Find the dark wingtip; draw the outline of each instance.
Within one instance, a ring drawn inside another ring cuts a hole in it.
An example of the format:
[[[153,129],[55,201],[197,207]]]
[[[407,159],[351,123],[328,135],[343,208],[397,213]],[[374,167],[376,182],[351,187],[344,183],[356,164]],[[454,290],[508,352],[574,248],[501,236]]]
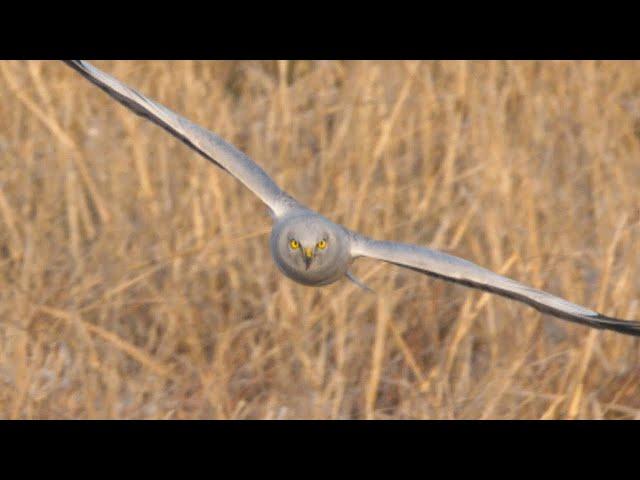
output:
[[[91,80],[91,78],[87,76],[87,68],[83,61],[81,60],[61,60],[63,63],[72,68]]]
[[[636,321],[628,321],[599,314],[593,317],[588,317],[593,323],[593,327],[610,330],[629,335],[640,336],[640,322]]]

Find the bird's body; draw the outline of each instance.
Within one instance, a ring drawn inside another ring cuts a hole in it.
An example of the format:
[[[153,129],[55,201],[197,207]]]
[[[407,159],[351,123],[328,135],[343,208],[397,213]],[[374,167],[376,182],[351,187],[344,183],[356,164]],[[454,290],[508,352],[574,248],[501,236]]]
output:
[[[349,266],[358,257],[374,258],[428,275],[490,292],[526,303],[542,312],[587,326],[640,336],[640,322],[623,320],[605,316],[587,308],[497,274],[463,259],[421,246],[371,239],[335,223],[302,205],[278,187],[272,179],[246,155],[221,138],[141,94],[87,63],[80,61],[67,61],[66,63],[128,108],[160,126],[198,152],[214,164],[234,176],[253,192],[268,206],[274,222],[270,240],[271,254],[278,268],[288,277],[301,284],[312,286],[327,285],[347,276],[357,282],[349,271]]]

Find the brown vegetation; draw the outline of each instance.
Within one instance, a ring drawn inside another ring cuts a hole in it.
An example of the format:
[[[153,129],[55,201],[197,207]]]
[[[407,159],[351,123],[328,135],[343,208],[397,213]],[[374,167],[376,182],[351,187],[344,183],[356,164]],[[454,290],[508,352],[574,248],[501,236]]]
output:
[[[262,203],[243,186],[155,126],[129,112],[64,65],[53,62],[0,62],[0,418],[637,418],[640,414],[640,362],[637,339],[578,326],[542,314],[524,305],[372,261],[358,260],[353,270],[379,293],[373,296],[345,280],[319,290],[298,285],[278,273],[266,245],[271,222]],[[640,319],[640,63],[622,62],[94,62],[98,66],[235,144],[246,152],[296,198],[338,222],[369,235],[437,247],[609,315]]]

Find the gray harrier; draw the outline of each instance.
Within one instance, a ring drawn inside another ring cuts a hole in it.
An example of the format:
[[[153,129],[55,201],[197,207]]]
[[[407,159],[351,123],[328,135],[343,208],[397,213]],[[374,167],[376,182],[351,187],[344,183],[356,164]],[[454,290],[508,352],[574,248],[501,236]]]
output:
[[[532,288],[483,268],[463,259],[420,246],[371,239],[335,223],[302,205],[280,189],[272,179],[250,158],[215,134],[191,122],[83,61],[65,61],[68,65],[134,112],[154,122],[198,152],[214,164],[234,176],[261,199],[268,206],[274,222],[270,238],[271,253],[279,269],[288,277],[304,285],[317,286],[329,284],[345,276],[363,286],[349,271],[350,262],[359,257],[369,257],[411,269],[421,273],[501,295],[526,303],[540,311],[567,320],[600,329],[607,329],[640,337],[640,322],[622,320],[606,316],[545,292]]]

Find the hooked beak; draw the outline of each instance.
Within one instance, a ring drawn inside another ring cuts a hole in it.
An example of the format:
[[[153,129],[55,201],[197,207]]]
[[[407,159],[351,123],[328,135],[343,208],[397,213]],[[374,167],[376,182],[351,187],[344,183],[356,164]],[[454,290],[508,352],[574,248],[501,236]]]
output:
[[[304,248],[303,251],[303,258],[305,263],[306,269],[307,271],[313,259],[313,253],[314,253],[312,248]]]

